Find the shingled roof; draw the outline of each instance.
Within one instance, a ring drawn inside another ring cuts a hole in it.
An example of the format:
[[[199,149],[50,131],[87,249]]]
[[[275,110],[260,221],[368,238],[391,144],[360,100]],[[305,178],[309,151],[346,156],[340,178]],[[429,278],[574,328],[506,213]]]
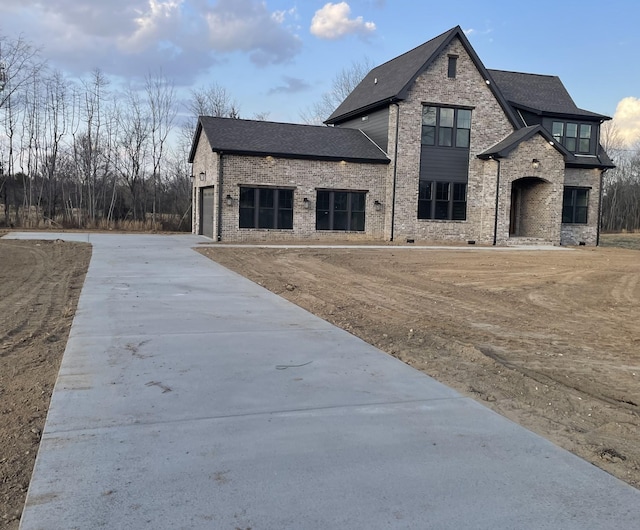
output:
[[[469,42],[460,26],[456,26],[450,30],[411,50],[371,70],[324,123],[335,124],[355,116],[406,98],[407,94],[417,77],[422,74],[450,43],[455,38],[459,38],[465,49],[485,79],[490,80],[490,76]],[[517,120],[511,108],[500,92],[490,83],[489,87],[511,121],[515,125]]]
[[[588,119],[610,119],[609,117],[578,108],[561,81],[558,76],[543,75],[488,69],[490,74],[509,103],[518,108],[540,114],[549,114]]]
[[[234,154],[257,156],[270,156],[288,158],[377,163],[390,163],[387,155],[361,131],[354,129],[272,122],[200,116],[189,159],[192,164],[200,135],[204,132],[213,151]]]

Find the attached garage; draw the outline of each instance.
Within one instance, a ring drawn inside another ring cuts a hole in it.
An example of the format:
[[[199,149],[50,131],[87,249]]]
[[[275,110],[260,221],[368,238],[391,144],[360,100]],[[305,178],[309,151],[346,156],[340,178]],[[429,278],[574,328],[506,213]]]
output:
[[[215,198],[214,187],[210,187],[206,187],[200,188],[200,198],[199,202],[200,206],[200,221],[199,234],[214,239],[214,202]]]

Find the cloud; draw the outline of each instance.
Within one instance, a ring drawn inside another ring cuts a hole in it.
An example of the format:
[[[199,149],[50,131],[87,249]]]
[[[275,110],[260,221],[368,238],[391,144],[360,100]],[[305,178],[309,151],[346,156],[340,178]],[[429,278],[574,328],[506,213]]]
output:
[[[374,22],[365,22],[361,16],[354,19],[350,19],[351,7],[345,2],[335,3],[328,3],[322,8],[316,12],[312,20],[310,30],[312,34],[321,39],[334,40],[350,35],[366,36],[372,34],[376,29]]]
[[[212,66],[224,60],[227,53],[238,52],[247,54],[254,63],[260,65],[287,62],[301,50],[301,40],[287,22],[298,15],[294,9],[283,11],[269,11],[264,0],[46,0],[0,0],[0,16],[3,31],[13,30],[29,37],[54,67],[62,69],[74,75],[81,75],[98,67],[104,74],[125,77],[140,77],[149,71],[162,69],[165,75],[176,79],[178,84],[188,84]]]
[[[301,49],[302,44],[300,38],[284,26],[286,15],[293,11],[278,11],[271,13],[267,10],[266,3],[253,0],[220,0],[206,15],[209,31],[209,43],[214,50],[221,52],[243,51],[248,53],[252,62],[259,66],[264,66],[270,63],[282,63],[291,60]]]
[[[269,95],[276,94],[289,94],[301,92],[308,90],[312,86],[302,79],[285,76],[284,75],[283,79],[286,85],[282,86],[278,86],[271,89],[268,92]]]
[[[621,141],[626,145],[631,145],[640,140],[640,99],[635,97],[626,97],[618,103],[613,119],[613,123]]]

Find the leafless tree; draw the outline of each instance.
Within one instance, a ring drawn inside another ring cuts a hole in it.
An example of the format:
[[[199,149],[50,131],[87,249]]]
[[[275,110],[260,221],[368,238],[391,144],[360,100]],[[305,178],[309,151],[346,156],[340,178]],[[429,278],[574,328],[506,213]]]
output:
[[[373,62],[367,57],[359,61],[353,61],[349,66],[344,68],[334,76],[330,91],[326,92],[322,95],[320,100],[302,111],[300,115],[304,123],[317,125],[321,125],[346,98],[361,81],[373,67]]]

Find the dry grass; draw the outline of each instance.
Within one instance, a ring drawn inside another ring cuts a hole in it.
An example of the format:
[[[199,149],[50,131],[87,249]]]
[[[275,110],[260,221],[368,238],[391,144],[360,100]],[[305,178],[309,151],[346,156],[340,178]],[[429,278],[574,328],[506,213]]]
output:
[[[625,233],[601,234],[600,243],[602,247],[614,247],[635,250],[640,250],[640,232],[635,232],[633,233]]]

